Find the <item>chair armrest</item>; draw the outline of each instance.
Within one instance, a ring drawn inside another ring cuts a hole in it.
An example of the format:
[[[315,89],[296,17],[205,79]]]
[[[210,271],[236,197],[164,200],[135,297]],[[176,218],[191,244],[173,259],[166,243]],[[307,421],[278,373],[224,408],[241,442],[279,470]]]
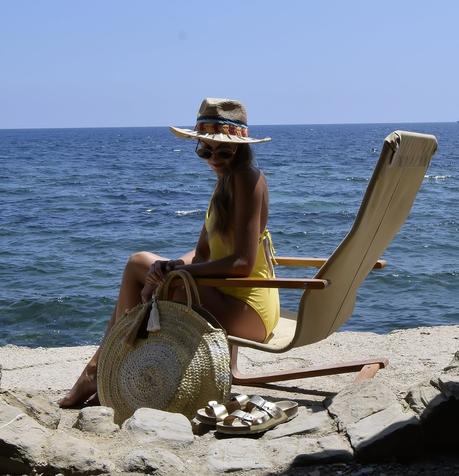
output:
[[[275,257],[275,260],[278,265],[286,266],[305,267],[314,267],[319,268],[328,260],[325,258],[312,258],[290,257],[285,257]],[[387,264],[387,260],[378,260],[374,265],[373,269],[379,269],[384,268]]]
[[[215,287],[248,287],[271,288],[310,289],[322,289],[326,287],[330,284],[328,280],[320,279],[298,278],[253,278],[249,277],[247,278],[195,278],[196,283],[199,285]]]

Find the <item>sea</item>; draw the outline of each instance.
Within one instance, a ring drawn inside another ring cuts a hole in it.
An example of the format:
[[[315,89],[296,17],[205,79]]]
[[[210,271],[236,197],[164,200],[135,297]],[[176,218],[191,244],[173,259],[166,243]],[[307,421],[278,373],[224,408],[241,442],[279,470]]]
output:
[[[165,127],[138,128],[104,128],[0,130],[0,345],[12,344],[30,346],[68,346],[96,344],[100,341],[116,300],[125,263],[132,253],[145,249],[173,259],[192,249],[196,243],[216,178],[206,163],[194,154],[194,142],[176,139]],[[272,142],[254,146],[256,162],[266,176],[270,191],[270,211],[269,226],[277,254],[285,256],[328,257],[351,228],[386,135],[397,129],[435,134],[440,145],[427,172],[408,219],[382,257],[389,262],[386,268],[372,272],[360,288],[354,313],[341,330],[386,333],[403,328],[459,324],[458,250],[459,156],[459,123],[404,123],[398,124],[301,125],[256,126],[251,128],[251,136],[272,137]],[[297,310],[301,291],[281,291],[282,307]],[[278,276],[313,276],[314,269],[277,269]]]

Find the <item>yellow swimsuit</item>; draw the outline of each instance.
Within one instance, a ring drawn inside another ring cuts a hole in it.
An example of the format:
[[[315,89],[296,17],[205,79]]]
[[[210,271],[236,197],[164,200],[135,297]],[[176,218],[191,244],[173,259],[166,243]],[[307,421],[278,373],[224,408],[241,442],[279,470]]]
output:
[[[266,336],[268,337],[278,322],[280,314],[279,296],[278,289],[274,288],[259,288],[219,287],[218,289],[225,294],[230,295],[246,303],[254,309],[259,315],[263,322],[266,329]],[[269,278],[274,277],[274,272],[272,264],[272,243],[269,231],[266,228],[259,238],[259,242],[256,260],[252,271],[249,277],[254,277]],[[228,242],[223,241],[219,233],[213,231],[213,224],[214,218],[212,212],[208,209],[206,214],[205,225],[208,237],[208,243],[210,251],[210,260],[217,260],[226,257],[233,253],[233,245],[230,239]]]

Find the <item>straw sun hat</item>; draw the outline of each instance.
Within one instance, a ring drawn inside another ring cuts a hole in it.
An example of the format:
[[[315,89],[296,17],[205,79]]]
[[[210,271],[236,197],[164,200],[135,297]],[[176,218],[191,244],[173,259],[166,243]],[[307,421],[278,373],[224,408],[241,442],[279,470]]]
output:
[[[194,130],[175,127],[170,127],[171,131],[177,136],[181,138],[198,139],[204,139],[209,141],[240,144],[241,143],[246,143],[250,144],[270,141],[271,137],[259,138],[251,138],[248,131],[246,110],[243,104],[236,100],[215,98],[206,98],[203,101],[198,112],[197,121]]]

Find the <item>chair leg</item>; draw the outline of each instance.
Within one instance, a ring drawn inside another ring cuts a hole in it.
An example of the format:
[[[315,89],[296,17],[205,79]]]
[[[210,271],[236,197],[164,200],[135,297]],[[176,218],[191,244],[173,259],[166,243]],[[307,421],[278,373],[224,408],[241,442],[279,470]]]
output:
[[[373,364],[367,364],[363,366],[359,372],[354,380],[355,383],[373,378],[381,367],[379,363],[375,363]],[[387,364],[383,366],[385,367]]]
[[[369,359],[365,360],[343,363],[327,366],[316,366],[285,371],[274,372],[269,374],[255,375],[244,375],[239,371],[237,362],[238,354],[238,346],[231,344],[231,370],[233,379],[232,383],[236,385],[247,385],[268,383],[282,381],[305,378],[355,372],[359,372],[355,380],[356,382],[368,379],[373,378],[379,369],[387,366],[389,361],[385,358]]]

